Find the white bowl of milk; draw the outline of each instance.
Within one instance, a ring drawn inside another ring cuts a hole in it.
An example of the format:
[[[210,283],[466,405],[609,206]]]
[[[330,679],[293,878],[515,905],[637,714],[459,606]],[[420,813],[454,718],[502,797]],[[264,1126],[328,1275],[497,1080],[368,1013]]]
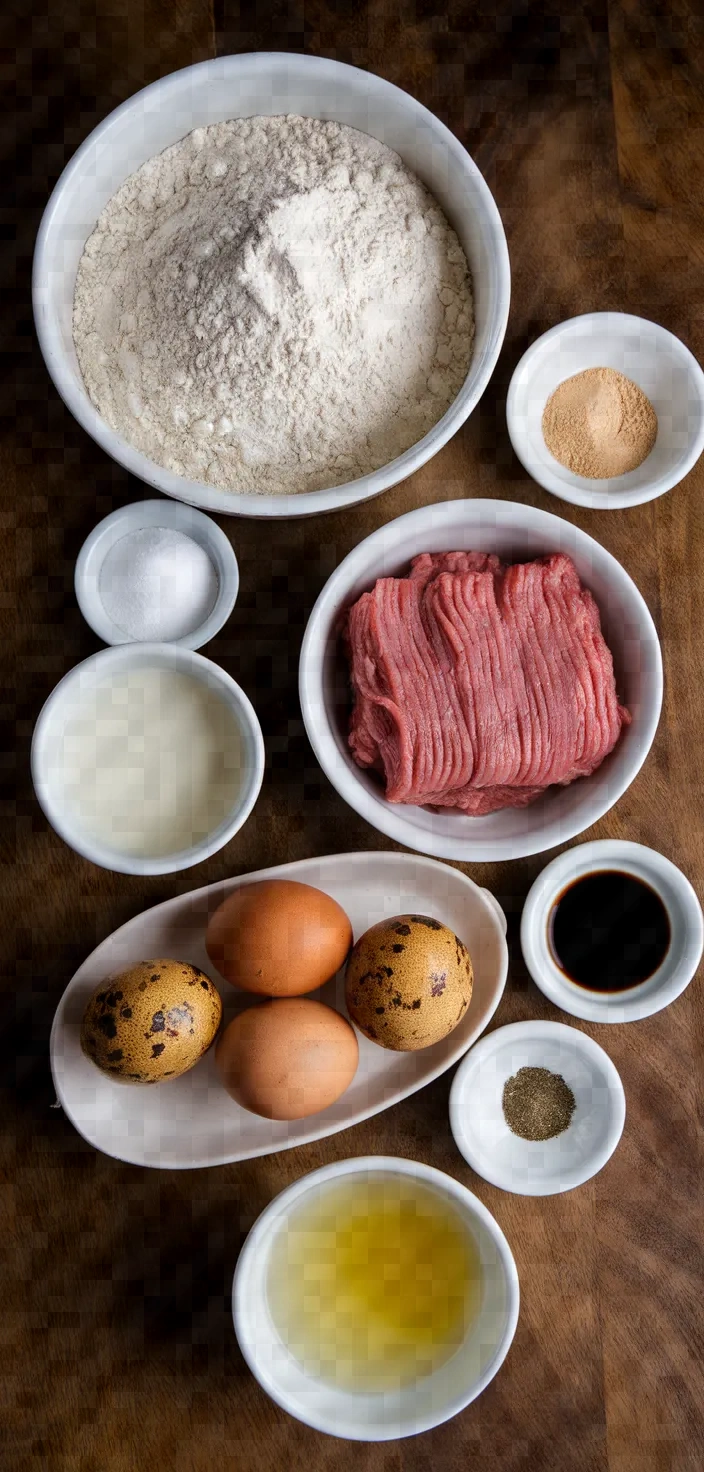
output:
[[[264,772],[264,741],[256,714],[244,691],[218,666],[198,653],[173,644],[127,644],[106,649],[79,664],[58,683],[39,715],[32,740],[31,765],[35,793],[48,820],[68,845],[93,863],[113,871],[142,875],[167,874],[195,865],[221,849],[243,825],[256,802]]]

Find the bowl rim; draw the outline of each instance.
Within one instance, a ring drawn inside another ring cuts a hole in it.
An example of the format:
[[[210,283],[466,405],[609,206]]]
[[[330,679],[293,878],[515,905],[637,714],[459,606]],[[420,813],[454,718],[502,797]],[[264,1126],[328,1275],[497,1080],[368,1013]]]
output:
[[[108,645],[147,642],[134,639],[119,628],[106,612],[97,586],[105,557],[116,543],[131,532],[153,526],[182,532],[207,551],[218,581],[218,593],[210,613],[199,625],[180,638],[160,641],[195,651],[211,640],[227,622],[234,608],[239,590],[239,568],[234,548],[221,528],[206,514],[187,504],[164,498],[131,502],[110,513],[95,525],[82,544],[74,569],[74,592],[82,615],[95,634]],[[124,531],[118,530],[124,522]]]
[[[623,1132],[626,1113],[626,1101],[623,1083],[614,1063],[604,1049],[591,1037],[577,1028],[560,1022],[538,1019],[529,1019],[498,1028],[480,1038],[460,1062],[451,1086],[449,1102],[450,1127],[458,1150],[478,1176],[509,1194],[532,1196],[553,1196],[575,1189],[589,1181],[602,1170],[617,1148]],[[464,1128],[464,1120],[472,1091],[472,1074],[478,1063],[499,1049],[502,1043],[529,1037],[569,1040],[576,1051],[597,1065],[606,1077],[609,1095],[608,1131],[604,1145],[584,1158],[583,1163],[563,1172],[560,1183],[556,1184],[545,1181],[541,1190],[535,1185],[514,1182],[509,1172],[478,1154]]]
[[[643,1020],[665,1009],[685,991],[693,979],[704,953],[704,917],[699,899],[691,883],[677,865],[653,848],[627,840],[605,839],[578,845],[557,856],[539,874],[528,892],[522,912],[520,931],[521,949],[528,971],[539,990],[566,1014],[587,1021],[610,1024]],[[554,901],[570,880],[602,868],[604,862],[636,866],[647,875],[647,880],[666,903],[662,880],[676,893],[685,915],[687,950],[682,965],[668,968],[666,960],[662,977],[653,988],[650,979],[628,992],[611,995],[595,995],[564,978],[546,949],[539,945],[539,939]]]
[[[355,546],[327,579],[310,613],[302,641],[299,663],[299,699],[308,740],[324,774],[341,797],[376,830],[416,851],[441,859],[488,862],[531,856],[576,837],[608,812],[631,785],[650,752],[660,718],[663,695],[663,664],[657,630],[645,600],[628,572],[605,547],[576,525],[550,512],[512,501],[477,498],[433,503],[411,511],[379,527]],[[584,822],[580,811],[569,818],[542,823],[540,831],[524,838],[474,839],[420,831],[404,813],[404,804],[389,804],[382,794],[369,794],[352,765],[340,760],[324,698],[323,675],[325,652],[330,634],[323,639],[321,624],[331,625],[344,602],[348,585],[357,580],[370,556],[387,542],[393,527],[403,535],[427,528],[430,542],[434,531],[462,514],[469,522],[490,516],[497,524],[509,522],[519,528],[549,531],[574,540],[586,550],[592,549],[609,571],[613,584],[626,587],[637,611],[642,635],[648,639],[653,658],[654,700],[640,723],[642,742],[627,771],[594,806]]]
[[[113,110],[86,138],[63,169],[44,210],[36,239],[32,271],[32,297],[35,328],[44,362],[57,391],[78,423],[115,462],[164,494],[211,512],[260,519],[308,516],[352,506],[374,497],[412,474],[436,454],[470,416],[489,383],[504,340],[510,304],[510,263],[504,227],[493,195],[472,157],[446,125],[409,93],[373,73],[330,58],[295,53],[259,51],[212,58],[175,71],[141,89]],[[168,91],[178,92],[188,78],[199,84],[214,74],[236,76],[256,64],[266,63],[276,72],[300,66],[338,79],[361,74],[370,93],[396,101],[401,98],[434,133],[444,148],[458,160],[482,201],[482,226],[490,243],[499,282],[490,310],[487,343],[479,359],[473,354],[464,383],[440,420],[417,442],[392,461],[367,475],[342,485],[298,494],[263,496],[233,492],[182,477],[157,465],[109,427],[66,365],[61,339],[49,307],[52,230],[61,194],[93,149],[122,118],[158,97],[162,106],[168,102]]]
[[[514,452],[528,474],[549,493],[568,503],[593,509],[617,510],[648,503],[678,485],[692,469],[704,450],[704,372],[691,351],[677,335],[651,319],[616,311],[584,313],[555,324],[531,343],[518,362],[511,377],[506,400],[506,419],[509,436]],[[686,455],[673,471],[647,480],[644,484],[628,489],[608,489],[618,478],[608,481],[594,481],[590,488],[567,481],[564,476],[573,474],[564,466],[561,473],[554,471],[531,453],[516,407],[520,381],[536,356],[551,342],[556,343],[588,323],[602,325],[605,331],[619,325],[624,333],[645,326],[659,336],[672,356],[680,358],[687,366],[698,392],[700,411],[699,424]]]
[[[176,644],[131,642],[108,646],[73,666],[57,683],[43,704],[34,725],[30,751],[30,767],[35,796],[46,819],[66,844],[85,859],[112,872],[143,876],[175,873],[200,863],[222,849],[246,822],[258,798],[264,776],[265,752],[263,736],[257,715],[245,692],[225,670],[201,654]],[[253,757],[251,777],[244,786],[241,801],[229,819],[225,819],[203,842],[173,854],[142,858],[123,854],[91,839],[67,821],[63,810],[46,790],[44,763],[44,747],[51,722],[68,690],[85,673],[147,663],[150,659],[192,674],[210,687],[219,686],[230,709],[234,710],[249,742]]]
[[[340,1430],[277,1386],[268,1368],[263,1366],[242,1328],[248,1316],[246,1294],[254,1259],[269,1249],[276,1227],[302,1197],[319,1184],[325,1184],[348,1175],[371,1173],[412,1176],[459,1204],[478,1219],[491,1238],[502,1267],[506,1288],[506,1316],[502,1334],[492,1356],[471,1390],[454,1397],[440,1415],[427,1415],[406,1430],[392,1427],[387,1434],[375,1427],[374,1441],[393,1440],[422,1433],[451,1419],[480,1395],[499,1370],[509,1351],[516,1331],[520,1307],[520,1284],[515,1259],[503,1230],[490,1211],[476,1195],[454,1177],[437,1168],[409,1158],[381,1155],[362,1155],[332,1162],[300,1177],[274,1197],[259,1215],[247,1235],[234,1270],[232,1289],[232,1311],[235,1333],[242,1353],[251,1372],[268,1395],[283,1409],[303,1423],[328,1434],[361,1441],[368,1440],[362,1428],[346,1426]]]

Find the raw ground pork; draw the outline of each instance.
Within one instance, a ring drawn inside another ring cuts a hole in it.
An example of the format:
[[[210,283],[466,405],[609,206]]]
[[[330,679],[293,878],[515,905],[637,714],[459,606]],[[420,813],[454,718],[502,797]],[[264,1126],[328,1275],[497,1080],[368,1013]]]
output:
[[[530,804],[551,784],[565,784],[593,772],[614,746],[631,716],[617,700],[612,657],[601,632],[598,609],[591,594],[582,587],[572,560],[558,553],[529,563],[505,565],[494,555],[455,552],[417,556],[406,578],[382,578],[351,607],[344,627],[355,699],[348,741],[357,764],[382,772],[390,802],[459,809],[473,816]]]

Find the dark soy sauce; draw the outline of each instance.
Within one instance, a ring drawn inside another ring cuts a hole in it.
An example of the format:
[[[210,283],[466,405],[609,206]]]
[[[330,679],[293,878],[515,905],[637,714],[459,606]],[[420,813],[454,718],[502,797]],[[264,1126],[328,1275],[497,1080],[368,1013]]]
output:
[[[587,989],[603,993],[618,993],[639,985],[655,973],[664,959],[670,945],[671,931],[668,913],[659,895],[649,884],[631,874],[618,871],[601,871],[577,879],[561,893],[551,911],[548,929],[550,948],[559,967],[570,980]]]

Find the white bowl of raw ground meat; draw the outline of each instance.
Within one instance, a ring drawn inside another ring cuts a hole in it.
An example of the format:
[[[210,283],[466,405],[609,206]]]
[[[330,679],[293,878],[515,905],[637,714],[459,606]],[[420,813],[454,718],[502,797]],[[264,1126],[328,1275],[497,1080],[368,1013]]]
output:
[[[657,727],[662,699],[662,660],[655,626],[644,600],[626,571],[603,547],[578,528],[542,510],[499,500],[458,500],[422,508],[387,524],[360,544],[330,577],[311,613],[300,656],[300,698],[308,736],[322,768],[341,796],[377,830],[414,850],[454,860],[493,861],[538,853],[576,837],[608,811],[628,788],[648,755]]]

